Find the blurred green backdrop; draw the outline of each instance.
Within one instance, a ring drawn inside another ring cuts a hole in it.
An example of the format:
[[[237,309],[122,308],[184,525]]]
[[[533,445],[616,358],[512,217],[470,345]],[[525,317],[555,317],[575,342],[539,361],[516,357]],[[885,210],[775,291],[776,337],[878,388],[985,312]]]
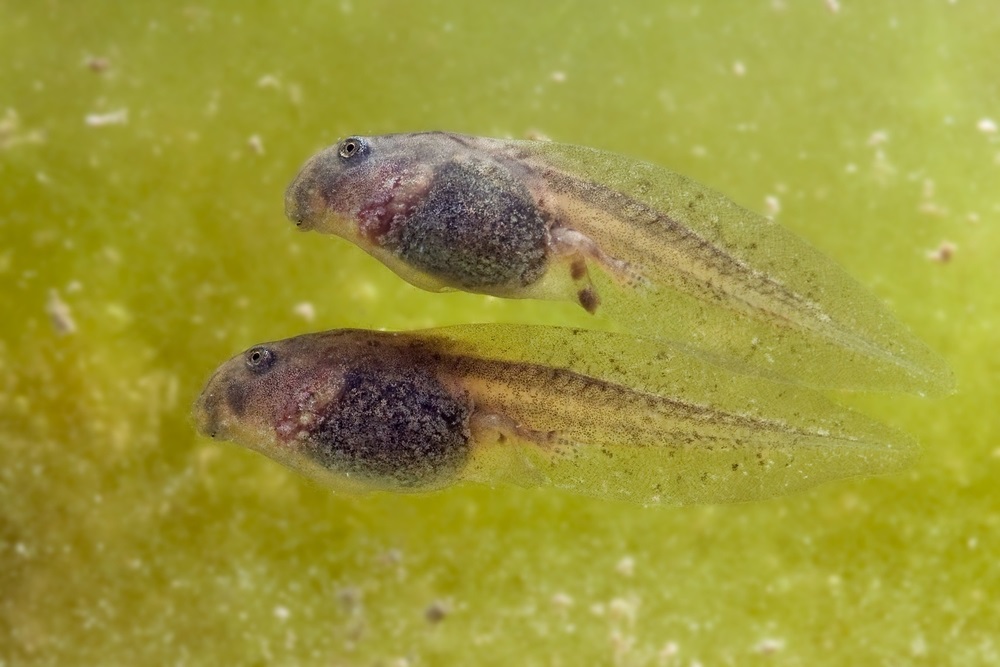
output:
[[[1000,231],[1000,15],[990,0],[809,0],[593,2],[299,2],[0,2],[0,665],[443,665],[996,664],[1000,659],[998,348]],[[341,326],[410,328],[478,320],[587,324],[574,306],[421,293],[341,240],[299,234],[282,218],[282,189],[308,155],[345,134],[436,129],[500,136],[543,136],[634,155],[691,175],[754,209],[767,210],[843,264],[954,365],[961,393],[939,402],[893,396],[849,396],[850,403],[919,437],[925,449],[919,468],[897,477],[833,484],[804,495],[741,506],[645,509],[536,490],[464,487],[426,496],[336,497],[251,452],[195,437],[187,410],[215,365],[250,343]]]

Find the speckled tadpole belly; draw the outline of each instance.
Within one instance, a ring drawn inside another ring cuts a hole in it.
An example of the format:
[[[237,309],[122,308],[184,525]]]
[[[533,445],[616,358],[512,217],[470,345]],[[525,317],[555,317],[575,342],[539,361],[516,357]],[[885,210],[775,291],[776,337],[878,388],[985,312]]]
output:
[[[492,162],[471,161],[446,163],[435,174],[424,197],[413,207],[413,211],[394,222],[382,243],[405,262],[425,272],[441,277],[460,288],[474,291],[485,287],[502,286],[523,287],[536,281],[544,272],[548,231],[526,188],[513,179],[508,172]]]

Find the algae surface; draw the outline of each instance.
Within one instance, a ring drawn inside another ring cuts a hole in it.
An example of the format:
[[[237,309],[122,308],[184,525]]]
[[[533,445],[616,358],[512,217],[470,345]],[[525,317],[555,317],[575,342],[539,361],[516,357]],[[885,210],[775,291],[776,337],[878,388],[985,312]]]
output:
[[[996,53],[1000,17],[990,2],[636,2],[620,8],[587,3],[206,3],[0,3],[0,587],[0,664],[654,665],[727,664],[995,664],[1000,658],[999,499],[997,258],[1000,254],[1000,89]],[[922,440],[923,458],[914,471],[894,477],[832,484],[802,495],[749,505],[649,510],[539,490],[463,487],[425,496],[338,497],[253,453],[196,438],[187,412],[202,383],[219,362],[254,342],[339,326],[414,328],[480,320],[589,324],[572,304],[516,302],[415,290],[346,242],[299,234],[282,218],[282,190],[306,156],[342,135],[434,128],[497,136],[534,134],[633,155],[687,174],[779,220],[839,261],[954,365],[961,393],[935,402],[900,396],[856,396],[845,400]]]

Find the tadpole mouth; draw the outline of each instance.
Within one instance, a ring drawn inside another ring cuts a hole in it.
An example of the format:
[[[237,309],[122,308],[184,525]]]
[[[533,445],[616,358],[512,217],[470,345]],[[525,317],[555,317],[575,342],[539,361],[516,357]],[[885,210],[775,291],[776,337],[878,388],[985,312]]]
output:
[[[285,216],[299,228],[305,222],[308,198],[301,190],[309,190],[302,187],[301,178],[297,178],[287,187],[285,198]]]
[[[220,414],[218,394],[211,389],[211,380],[196,400],[192,410],[192,415],[198,434],[215,439],[226,439],[225,429]]]
[[[307,230],[313,227],[316,221],[321,218],[327,205],[326,199],[323,193],[325,188],[324,183],[332,177],[324,167],[326,151],[311,158],[304,164],[286,189],[284,201],[286,217],[302,230]]]

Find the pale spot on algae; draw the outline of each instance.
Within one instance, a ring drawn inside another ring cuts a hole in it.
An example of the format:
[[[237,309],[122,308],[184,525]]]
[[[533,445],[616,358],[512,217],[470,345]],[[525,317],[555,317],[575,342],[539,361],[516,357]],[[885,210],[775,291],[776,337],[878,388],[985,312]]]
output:
[[[763,655],[772,655],[779,652],[785,648],[785,640],[780,638],[762,638],[753,648],[753,652]]]
[[[781,203],[779,198],[775,195],[767,195],[764,200],[765,206],[765,215],[770,218],[776,217],[781,212]]]
[[[552,596],[551,601],[552,605],[559,611],[564,611],[573,606],[574,600],[570,595],[564,592],[557,592]]]
[[[50,289],[45,309],[49,317],[54,330],[59,335],[68,335],[77,332],[77,327],[68,304],[63,301],[56,289]]]
[[[633,577],[635,570],[635,561],[633,557],[627,555],[619,560],[615,567],[616,572],[626,577]]]
[[[45,142],[45,134],[40,130],[34,130],[22,129],[19,114],[12,108],[7,108],[0,120],[0,150],[6,150],[22,144],[40,144]]]
[[[309,302],[300,302],[293,307],[293,313],[307,322],[311,323],[316,318],[316,313],[314,305]]]
[[[248,148],[256,155],[265,155],[265,150],[263,140],[259,134],[253,134],[248,138],[247,143]]]
[[[120,125],[124,125],[128,123],[129,115],[129,110],[126,108],[120,108],[115,110],[101,113],[93,112],[86,115],[83,123],[89,127],[95,128]]]

